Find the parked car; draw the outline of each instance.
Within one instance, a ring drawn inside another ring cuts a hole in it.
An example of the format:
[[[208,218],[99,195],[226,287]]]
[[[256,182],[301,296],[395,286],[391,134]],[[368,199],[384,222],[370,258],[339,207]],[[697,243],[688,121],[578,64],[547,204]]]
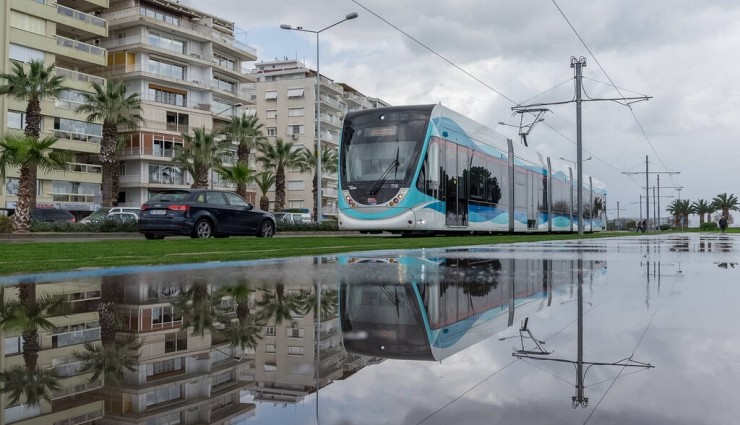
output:
[[[310,218],[304,221],[303,214],[299,213],[281,212],[275,212],[273,213],[278,223],[283,223],[298,224],[306,222],[306,223],[310,222]]]
[[[138,216],[141,212],[140,208],[132,207],[104,207],[98,209],[90,215],[81,219],[80,223],[84,224],[96,222],[106,218],[110,214],[121,212],[134,213]]]
[[[161,239],[166,236],[179,235],[188,235],[194,238],[224,237],[242,235],[255,235],[259,237],[271,237],[275,234],[276,220],[272,214],[258,209],[235,193],[221,190],[195,189],[172,189],[157,193],[141,207],[141,213],[138,223],[138,230],[145,235],[146,239]]]
[[[65,222],[70,223],[75,223],[76,220],[73,214],[66,210],[54,208],[31,208],[30,213],[30,218],[32,222],[57,223],[61,223]]]
[[[133,212],[112,212],[107,215],[103,220],[110,221],[121,223],[138,223],[139,215]]]

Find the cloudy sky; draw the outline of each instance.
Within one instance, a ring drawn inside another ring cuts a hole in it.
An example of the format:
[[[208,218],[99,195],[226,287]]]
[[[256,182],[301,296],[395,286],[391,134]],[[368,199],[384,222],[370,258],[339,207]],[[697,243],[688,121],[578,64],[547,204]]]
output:
[[[610,217],[616,216],[617,200],[620,204],[620,216],[638,216],[639,194],[644,194],[645,174],[627,176],[622,172],[645,172],[645,156],[649,157],[650,171],[679,171],[679,175],[660,175],[661,195],[679,197],[679,192],[669,187],[682,187],[680,198],[710,200],[720,192],[740,194],[740,177],[734,170],[740,156],[740,118],[740,89],[736,81],[740,64],[740,3],[732,0],[601,0],[595,3],[572,0],[461,0],[457,1],[425,0],[281,0],[266,2],[180,0],[185,4],[233,21],[241,30],[236,37],[258,49],[258,62],[295,57],[315,69],[316,54],[315,35],[279,29],[282,22],[316,31],[342,19],[347,13],[356,12],[360,17],[323,32],[320,37],[321,73],[336,81],[349,84],[367,96],[378,97],[394,105],[433,103],[439,102],[517,139],[517,129],[497,124],[501,122],[518,123],[510,109],[517,104],[571,100],[574,96],[573,71],[570,67],[570,56],[585,56],[584,92],[592,98],[651,95],[651,100],[634,104],[631,109],[614,102],[583,103],[583,139],[585,164],[584,171],[608,185]],[[554,106],[529,137],[529,144],[554,158],[576,159],[575,104]],[[656,175],[651,173],[649,186],[657,185]],[[563,16],[564,14],[581,37],[583,44]],[[674,200],[662,197],[661,207]]]

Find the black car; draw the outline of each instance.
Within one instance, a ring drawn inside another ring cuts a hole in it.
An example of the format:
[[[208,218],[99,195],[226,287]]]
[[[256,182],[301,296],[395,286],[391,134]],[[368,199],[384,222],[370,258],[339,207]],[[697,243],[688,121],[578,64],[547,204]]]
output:
[[[221,190],[195,189],[174,189],[156,193],[141,208],[141,213],[138,223],[138,230],[145,235],[146,239],[161,239],[166,236],[185,235],[194,238],[224,237],[242,235],[255,235],[259,237],[271,237],[275,234],[276,222],[272,214],[258,209],[235,193]]]
[[[31,208],[30,213],[30,218],[32,222],[57,223],[75,223],[76,220],[74,215],[68,211],[62,209],[52,208]]]

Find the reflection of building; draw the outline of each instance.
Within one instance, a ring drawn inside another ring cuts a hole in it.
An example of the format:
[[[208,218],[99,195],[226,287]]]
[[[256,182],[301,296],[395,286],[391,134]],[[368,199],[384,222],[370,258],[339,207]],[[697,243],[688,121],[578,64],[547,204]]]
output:
[[[193,335],[190,329],[182,331],[183,319],[174,303],[189,286],[184,278],[180,279],[158,276],[159,281],[142,279],[135,277],[115,283],[119,299],[117,307],[123,322],[123,332],[133,333],[141,345],[137,371],[126,372],[121,388],[107,388],[105,424],[154,424],[158,425],[177,424],[189,425],[202,424],[231,424],[239,422],[254,414],[254,405],[240,403],[239,393],[249,385],[240,374],[249,368],[247,357],[230,348],[228,344],[214,341],[210,332],[206,331],[203,336]]]
[[[100,340],[100,326],[98,320],[97,307],[100,297],[100,284],[95,282],[84,282],[78,281],[51,284],[36,285],[37,299],[45,295],[67,295],[71,301],[72,312],[64,317],[55,317],[49,320],[57,327],[52,333],[40,333],[40,349],[38,361],[39,368],[44,369],[54,368],[60,378],[59,383],[60,389],[51,393],[51,403],[44,401],[38,406],[28,406],[23,399],[16,406],[8,406],[8,394],[0,392],[0,424],[33,425],[55,425],[80,424],[102,419],[103,415],[103,402],[100,397],[101,380],[90,381],[92,375],[81,373],[81,364],[73,354],[83,350],[83,343]],[[3,351],[0,360],[0,369],[5,370],[17,365],[24,365],[22,341],[20,334],[3,334]],[[17,288],[7,288],[5,292],[6,300],[17,297]]]
[[[274,318],[270,318],[263,331],[263,337],[255,351],[255,385],[249,389],[256,402],[295,403],[317,390],[316,363],[316,322],[313,311],[306,315],[292,312],[293,319],[276,325]],[[346,355],[341,344],[337,315],[335,313],[323,318],[319,326],[319,372],[318,389],[343,376],[343,363]],[[287,298],[305,296],[305,289],[302,294],[300,288],[285,288]]]
[[[56,74],[64,77],[63,85],[67,87],[57,100],[47,99],[40,103],[42,116],[41,137],[52,135],[60,139],[54,147],[70,150],[74,156],[70,172],[38,173],[37,203],[41,206],[59,207],[74,211],[91,211],[100,193],[101,169],[98,160],[102,127],[99,123],[86,123],[85,116],[74,112],[81,103],[81,93],[91,90],[90,82],[104,83],[105,79],[79,71],[92,66],[105,65],[106,51],[95,42],[108,35],[108,23],[97,14],[108,6],[109,0],[67,0],[47,1],[7,0],[0,5],[0,32],[3,36],[4,48],[0,48],[0,73],[10,73],[12,69],[11,60],[28,63],[32,60],[42,60],[46,66],[55,64]],[[26,102],[13,99],[8,96],[0,96],[0,135],[12,131],[22,133],[25,126]],[[16,170],[9,170],[4,182],[0,181],[0,209],[15,209],[18,175]]]
[[[170,165],[177,147],[183,144],[181,133],[192,133],[192,129],[203,127],[210,131],[216,124],[215,119],[225,124],[231,115],[242,113],[237,104],[248,104],[246,89],[253,79],[242,70],[242,62],[256,60],[256,50],[237,39],[234,24],[222,18],[209,15],[173,1],[147,0],[132,1],[112,0],[110,9],[103,14],[110,24],[110,37],[102,42],[109,52],[105,76],[125,81],[129,93],[136,92],[141,95],[144,121],[138,131],[126,134],[123,150],[119,201],[121,205],[139,206],[149,198],[149,192],[156,189],[190,185],[191,177],[184,171]],[[228,164],[236,161],[233,152],[222,159]],[[209,180],[216,178],[215,186],[222,185],[215,173]]]

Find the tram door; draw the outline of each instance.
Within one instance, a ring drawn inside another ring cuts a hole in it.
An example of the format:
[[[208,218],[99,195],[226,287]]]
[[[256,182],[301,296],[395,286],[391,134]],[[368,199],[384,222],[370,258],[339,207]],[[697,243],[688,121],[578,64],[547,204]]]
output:
[[[446,159],[445,163],[446,179],[446,225],[454,227],[468,226],[468,174],[469,154],[468,149],[448,142],[446,150]]]
[[[528,229],[536,229],[537,227],[538,204],[537,200],[538,196],[538,186],[535,174],[531,172],[527,172],[527,225]]]

